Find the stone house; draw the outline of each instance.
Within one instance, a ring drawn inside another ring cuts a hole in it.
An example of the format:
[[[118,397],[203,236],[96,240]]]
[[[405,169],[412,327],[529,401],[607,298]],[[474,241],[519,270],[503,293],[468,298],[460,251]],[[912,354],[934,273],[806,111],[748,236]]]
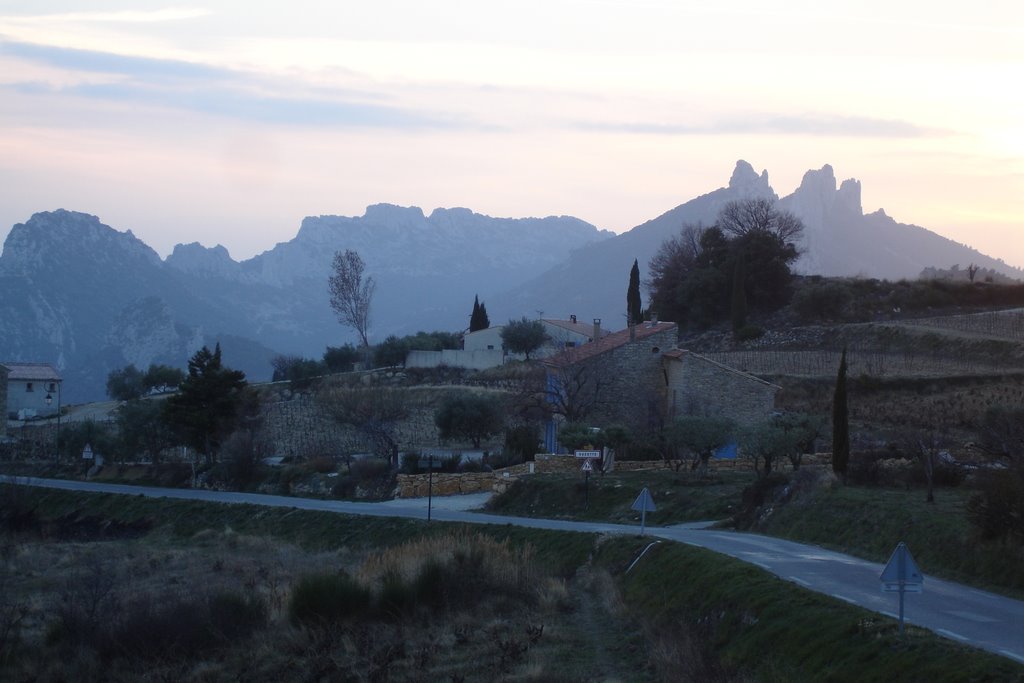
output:
[[[2,364],[7,368],[7,378],[4,384],[6,389],[6,418],[20,420],[35,417],[49,417],[57,415],[61,406],[61,394],[62,378],[52,365],[44,363],[28,363],[6,362]]]
[[[775,410],[775,401],[779,386],[692,352],[680,349],[674,349],[663,354],[666,390],[666,419],[684,415],[708,415],[726,417],[741,425],[746,425],[765,418]]]
[[[545,427],[545,445],[549,452],[557,452],[557,428],[564,422],[586,422],[597,427],[619,422],[633,429],[657,429],[678,415],[710,415],[727,417],[742,425],[767,417],[775,408],[775,398],[780,387],[697,354],[677,348],[678,326],[669,322],[647,322],[603,337],[599,341],[564,351],[543,361],[546,371],[545,401],[553,417]]]
[[[597,341],[563,351],[542,361],[546,371],[545,400],[553,418],[545,426],[545,447],[555,453],[557,430],[560,423],[586,421],[596,425],[621,423],[632,426],[654,426],[660,421],[664,408],[664,371],[662,365],[662,352],[675,348],[679,329],[674,322],[648,322],[606,335],[599,335]]]

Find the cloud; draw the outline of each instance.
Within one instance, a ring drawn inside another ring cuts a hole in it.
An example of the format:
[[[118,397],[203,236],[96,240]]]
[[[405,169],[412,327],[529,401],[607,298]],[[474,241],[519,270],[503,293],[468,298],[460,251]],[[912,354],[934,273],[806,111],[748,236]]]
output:
[[[309,90],[297,90],[293,83],[283,86],[257,74],[178,60],[143,57],[15,42],[0,43],[0,54],[70,71],[113,76],[113,82],[52,85],[36,81],[13,83],[1,87],[26,95],[66,95],[126,104],[160,107],[234,118],[253,122],[305,126],[347,126],[412,129],[421,128],[449,128],[460,124],[453,117],[426,113],[414,109],[366,102],[381,99],[380,94],[318,87],[312,95]]]
[[[584,130],[656,135],[784,135],[889,138],[913,138],[950,134],[950,132],[921,127],[908,121],[839,116],[784,116],[767,114],[761,117],[752,117],[728,119],[707,124],[667,124],[643,122],[575,122],[572,127]]]
[[[186,61],[122,55],[113,53],[58,47],[19,42],[5,41],[0,44],[0,55],[6,55],[50,66],[73,71],[124,75],[142,79],[218,79],[235,77],[234,72],[216,67]]]
[[[201,18],[212,14],[211,10],[200,8],[180,8],[172,7],[148,11],[88,12],[75,12],[33,15],[8,15],[0,16],[0,21],[41,24],[42,23],[156,23]]]

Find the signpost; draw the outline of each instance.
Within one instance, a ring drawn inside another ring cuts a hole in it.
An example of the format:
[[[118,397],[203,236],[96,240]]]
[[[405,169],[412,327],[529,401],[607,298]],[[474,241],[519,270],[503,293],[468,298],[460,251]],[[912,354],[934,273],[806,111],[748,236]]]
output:
[[[645,528],[645,519],[647,510],[656,511],[656,507],[652,497],[647,487],[645,486],[631,507],[632,510],[641,511],[641,528],[640,535],[643,536]]]
[[[899,634],[904,634],[904,597],[907,592],[921,593],[923,589],[923,582],[924,578],[905,543],[901,541],[897,546],[880,576],[882,592],[899,592]]]
[[[589,477],[590,473],[593,469],[592,461],[600,457],[602,452],[594,450],[576,450],[574,453],[576,458],[584,459],[581,469],[585,474],[585,510],[589,508]]]

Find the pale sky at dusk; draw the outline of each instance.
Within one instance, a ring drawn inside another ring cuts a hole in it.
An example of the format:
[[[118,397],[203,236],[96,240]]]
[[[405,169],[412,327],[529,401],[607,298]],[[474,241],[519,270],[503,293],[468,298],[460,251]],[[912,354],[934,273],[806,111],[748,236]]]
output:
[[[1024,4],[1018,0],[828,3],[815,1],[521,0],[516,2],[391,0],[368,2],[80,2],[0,0],[0,236],[38,211],[66,208],[92,213],[119,230],[129,229],[165,256],[177,242],[221,243],[239,260],[293,237],[304,215],[361,215],[366,205],[385,202],[424,208],[463,206],[494,216],[572,215],[619,233],[727,182],[737,158],[766,170],[779,196],[791,193],[806,170],[831,163],[838,177],[862,180],[864,208],[923,226],[1024,267]]]

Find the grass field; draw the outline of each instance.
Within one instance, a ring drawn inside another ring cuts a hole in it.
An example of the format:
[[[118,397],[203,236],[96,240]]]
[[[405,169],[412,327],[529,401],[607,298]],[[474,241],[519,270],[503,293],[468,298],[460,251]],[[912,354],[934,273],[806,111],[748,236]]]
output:
[[[489,526],[477,527],[355,517],[316,512],[25,489],[4,491],[3,615],[25,614],[14,631],[4,631],[0,679],[15,680],[151,680],[552,681],[755,681],[1024,680],[1024,669],[1007,660],[966,648],[914,628],[900,641],[893,621],[786,583],[745,564],[698,549],[661,543],[627,574],[625,569],[649,540]],[[350,575],[370,588],[375,609],[330,625],[295,621],[295,593],[326,572],[336,582]],[[115,637],[116,647],[95,643],[68,614],[69,605],[93,606],[89,614],[110,616],[110,625],[96,628]],[[209,641],[182,634],[182,623],[202,625]],[[195,614],[221,615],[211,631]],[[230,605],[229,620],[213,606]],[[419,594],[425,584],[438,590]],[[147,617],[133,622],[123,614]]]

